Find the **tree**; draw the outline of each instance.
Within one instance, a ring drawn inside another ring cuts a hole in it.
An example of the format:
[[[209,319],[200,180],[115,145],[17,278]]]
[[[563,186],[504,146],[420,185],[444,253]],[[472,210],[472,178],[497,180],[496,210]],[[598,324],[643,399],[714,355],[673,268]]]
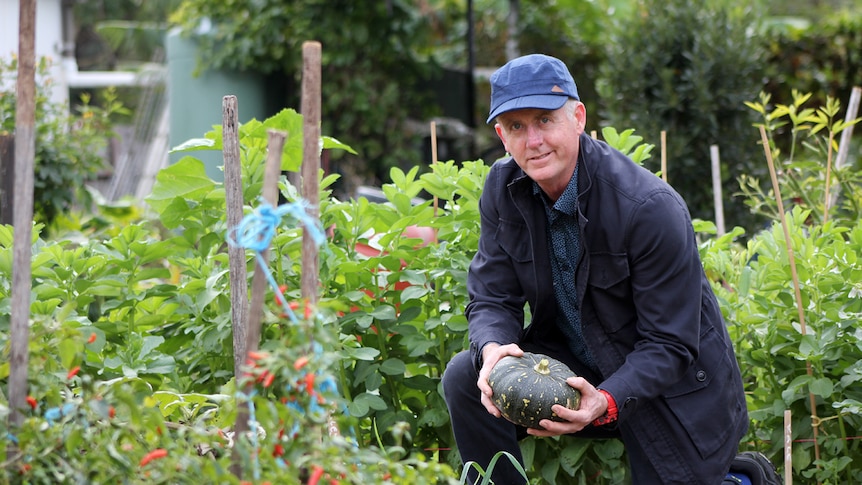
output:
[[[424,119],[434,112],[427,93],[419,88],[419,82],[439,68],[430,56],[417,54],[419,47],[427,42],[427,22],[411,2],[404,0],[388,0],[384,2],[355,2],[348,0],[267,0],[263,1],[185,0],[171,19],[188,36],[194,37],[200,44],[200,68],[251,70],[270,75],[273,82],[274,109],[298,105],[302,41],[317,40],[323,44],[322,92],[323,130],[334,134],[357,150],[359,155],[340,155],[333,165],[335,171],[351,178],[383,180],[393,166],[410,166],[423,162],[406,123],[408,119]]]

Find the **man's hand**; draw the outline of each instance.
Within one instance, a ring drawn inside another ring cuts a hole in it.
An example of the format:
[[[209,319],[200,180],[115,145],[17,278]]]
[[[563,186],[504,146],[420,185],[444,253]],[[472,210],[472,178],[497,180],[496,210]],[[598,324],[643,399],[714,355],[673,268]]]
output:
[[[566,382],[581,393],[581,398],[578,410],[572,410],[557,404],[551,407],[553,412],[566,421],[559,422],[545,419],[540,421],[540,426],[545,429],[527,429],[528,434],[536,436],[554,436],[573,433],[580,431],[606,412],[608,408],[608,399],[583,377],[570,377]]]
[[[477,384],[481,392],[481,401],[488,412],[496,417],[500,417],[502,412],[495,406],[491,399],[493,392],[488,382],[488,378],[492,369],[500,359],[508,355],[519,357],[523,356],[523,350],[516,344],[500,345],[492,342],[485,345],[482,349],[482,367],[479,373]]]

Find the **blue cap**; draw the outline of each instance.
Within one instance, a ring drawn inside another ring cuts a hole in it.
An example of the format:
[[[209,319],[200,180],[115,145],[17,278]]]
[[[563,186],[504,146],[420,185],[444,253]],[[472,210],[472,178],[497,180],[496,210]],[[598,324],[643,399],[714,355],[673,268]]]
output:
[[[491,123],[498,115],[513,110],[529,108],[552,110],[560,109],[569,98],[580,100],[576,85],[566,65],[558,59],[543,54],[531,54],[511,60],[493,74],[490,79],[491,87],[491,106],[489,116],[486,123]]]

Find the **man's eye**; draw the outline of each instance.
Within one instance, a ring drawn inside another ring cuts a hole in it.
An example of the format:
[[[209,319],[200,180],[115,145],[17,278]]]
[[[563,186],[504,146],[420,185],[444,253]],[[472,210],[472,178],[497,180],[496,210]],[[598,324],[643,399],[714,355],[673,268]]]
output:
[[[544,124],[549,123],[551,121],[550,117],[549,117],[546,116],[541,118],[541,122]]]
[[[511,125],[511,129],[513,130],[517,130],[521,128],[521,123],[517,122],[513,122]]]

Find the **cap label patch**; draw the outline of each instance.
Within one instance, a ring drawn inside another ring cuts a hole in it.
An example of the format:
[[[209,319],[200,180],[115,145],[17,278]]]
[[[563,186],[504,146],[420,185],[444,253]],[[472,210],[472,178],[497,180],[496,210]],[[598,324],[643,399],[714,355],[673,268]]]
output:
[[[551,90],[553,92],[563,93],[564,91],[562,88],[555,84]]]

